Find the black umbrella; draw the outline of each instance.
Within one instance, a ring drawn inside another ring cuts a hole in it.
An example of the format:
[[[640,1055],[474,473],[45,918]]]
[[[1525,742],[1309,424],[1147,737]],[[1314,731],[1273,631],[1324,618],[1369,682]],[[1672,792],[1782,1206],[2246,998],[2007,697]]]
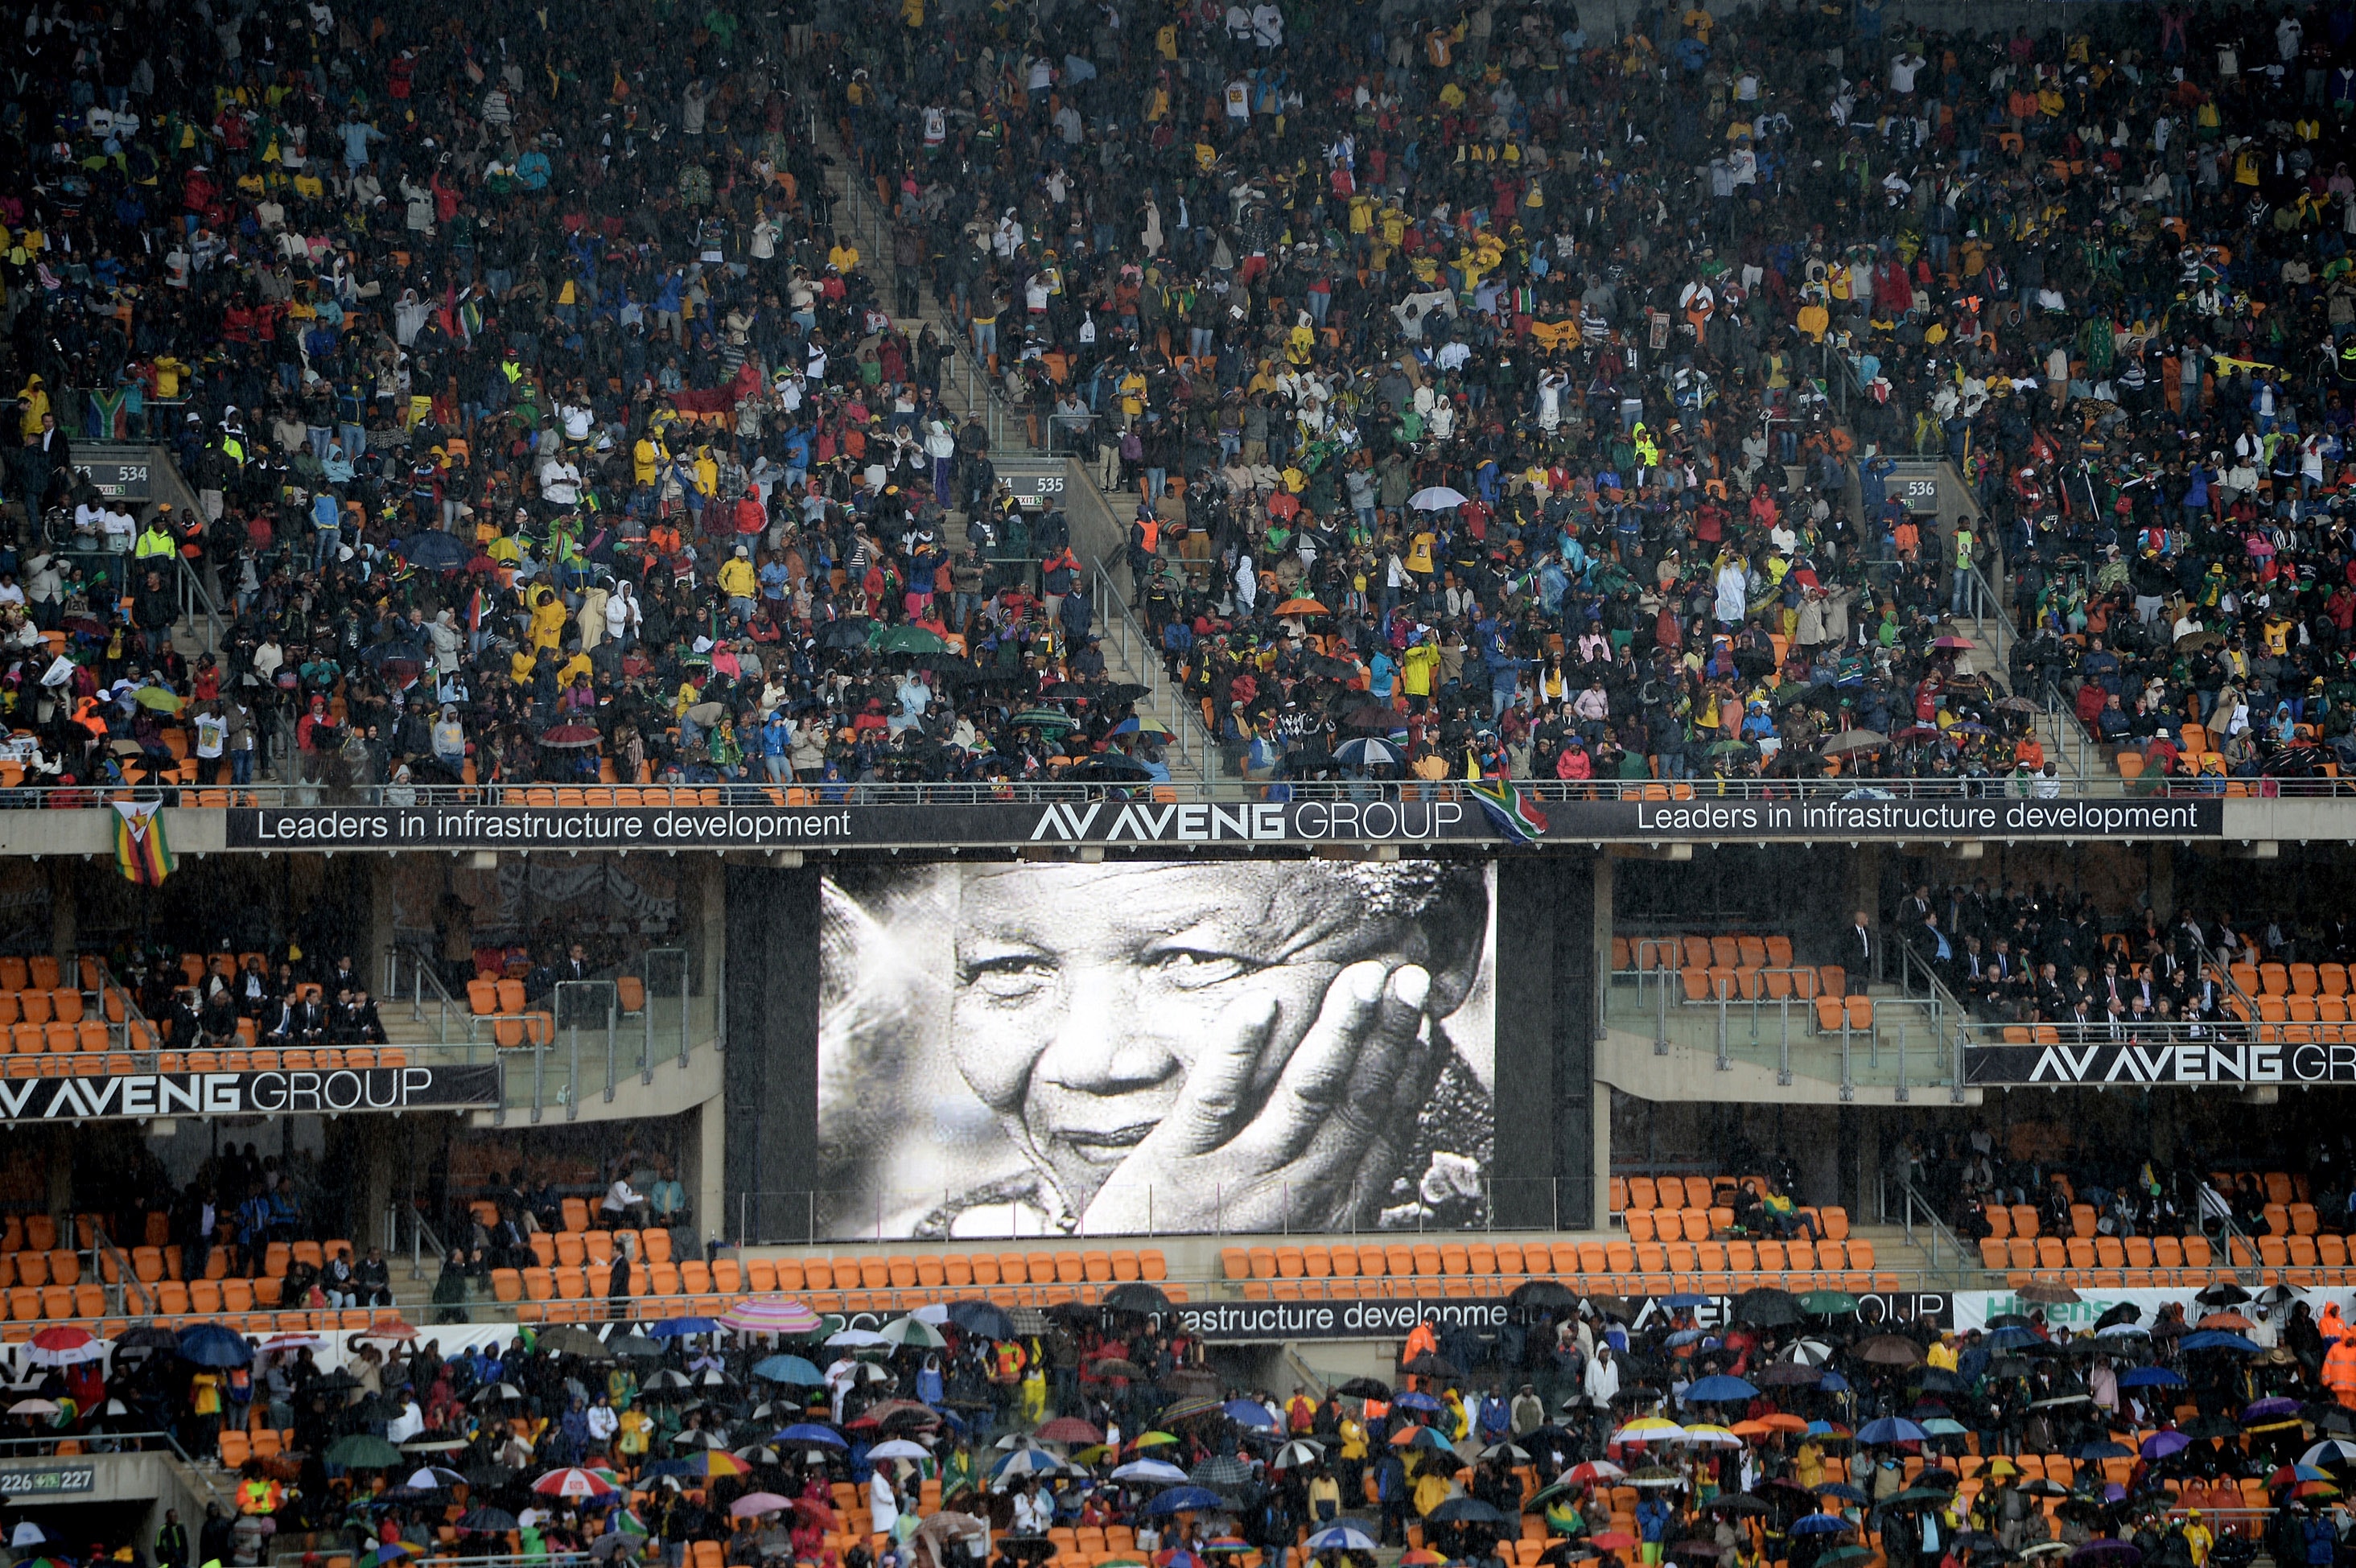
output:
[[[1961,1393],[1966,1392],[1967,1385],[1955,1372],[1941,1368],[1925,1368],[1919,1373],[1919,1386],[1926,1392]]]
[[[862,617],[831,623],[819,634],[818,642],[822,649],[847,651],[865,648],[868,644],[870,623]]]
[[[1468,1495],[1447,1499],[1437,1506],[1426,1518],[1436,1522],[1492,1525],[1502,1528],[1510,1522],[1503,1513],[1488,1503]]]
[[[1387,1401],[1391,1398],[1392,1390],[1387,1382],[1368,1377],[1358,1377],[1343,1383],[1336,1392],[1346,1397]]]
[[[1426,1377],[1452,1378],[1463,1376],[1462,1371],[1442,1357],[1426,1351],[1402,1365],[1401,1371],[1411,1375]]]
[[[1744,1292],[1734,1299],[1731,1311],[1735,1320],[1759,1327],[1779,1327],[1794,1325],[1802,1321],[1804,1315],[1797,1299],[1789,1292],[1772,1288],[1762,1288]]]
[[[1161,1314],[1170,1311],[1173,1305],[1166,1294],[1152,1285],[1141,1282],[1129,1282],[1116,1285],[1103,1296],[1103,1306],[1114,1310],[1148,1314]]]
[[[1744,1492],[1720,1495],[1705,1506],[1708,1511],[1740,1514],[1762,1514],[1771,1511],[1771,1505],[1764,1499]]]
[[[1823,1369],[1795,1361],[1775,1361],[1753,1372],[1751,1381],[1763,1386],[1798,1387],[1802,1386],[1814,1387],[1822,1380]]]
[[[2253,1299],[2251,1293],[2231,1281],[2220,1281],[2197,1293],[2195,1300],[2201,1304],[2216,1307],[2229,1306],[2247,1302]]]
[[[487,1533],[494,1533],[518,1530],[519,1526],[515,1516],[504,1509],[493,1507],[478,1507],[463,1513],[457,1522],[457,1528],[466,1531]]]
[[[1215,1490],[1238,1488],[1251,1478],[1252,1471],[1242,1460],[1233,1456],[1218,1455],[1205,1460],[1190,1472],[1189,1478],[1194,1484]]]
[[[1567,1310],[1576,1307],[1577,1295],[1557,1280],[1547,1278],[1534,1278],[1526,1281],[1514,1289],[1507,1297],[1509,1306],[1526,1310],[1551,1309]]]
[[[949,1321],[969,1334],[993,1340],[1010,1340],[1018,1337],[1015,1326],[1001,1307],[986,1301],[958,1301],[950,1304],[946,1309]]]

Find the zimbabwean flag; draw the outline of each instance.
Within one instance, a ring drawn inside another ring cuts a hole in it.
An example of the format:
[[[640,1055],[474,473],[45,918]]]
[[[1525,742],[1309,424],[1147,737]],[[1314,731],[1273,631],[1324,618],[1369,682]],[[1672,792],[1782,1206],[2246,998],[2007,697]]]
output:
[[[119,801],[112,803],[118,815],[115,836],[115,847],[119,869],[126,879],[143,886],[157,886],[176,869],[177,861],[166,842],[157,802],[135,803]]]

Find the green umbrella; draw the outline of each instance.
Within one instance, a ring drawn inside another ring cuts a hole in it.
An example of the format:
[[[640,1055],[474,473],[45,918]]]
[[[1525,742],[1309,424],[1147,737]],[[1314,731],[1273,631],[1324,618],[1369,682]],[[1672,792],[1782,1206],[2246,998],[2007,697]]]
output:
[[[1811,1315],[1830,1316],[1854,1313],[1859,1305],[1853,1295],[1835,1290],[1820,1290],[1805,1294],[1799,1299],[1803,1309]]]
[[[935,1328],[913,1317],[905,1317],[886,1324],[878,1331],[884,1339],[894,1345],[904,1347],[916,1347],[937,1349],[946,1348],[946,1339]]]
[[[1067,731],[1078,728],[1078,722],[1068,714],[1052,709],[1033,709],[1016,712],[1010,721],[1016,726],[1027,726],[1046,729],[1057,729]]]
[[[154,686],[141,686],[132,693],[134,701],[144,708],[168,714],[177,714],[185,705],[183,699],[166,688]]]
[[[400,1450],[384,1439],[367,1434],[353,1434],[341,1438],[332,1445],[323,1456],[327,1462],[359,1468],[385,1468],[404,1463]]]
[[[880,630],[871,640],[871,647],[879,652],[917,654],[942,652],[948,646],[942,637],[920,626],[905,624]]]

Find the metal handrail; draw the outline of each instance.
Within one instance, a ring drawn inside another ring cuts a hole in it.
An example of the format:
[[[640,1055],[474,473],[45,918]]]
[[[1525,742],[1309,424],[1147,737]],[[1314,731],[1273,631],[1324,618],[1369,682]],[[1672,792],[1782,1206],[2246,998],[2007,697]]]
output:
[[[1008,439],[1004,413],[986,367],[980,361],[969,334],[952,326],[943,338],[950,352],[949,361],[958,367],[970,380],[964,398],[968,418],[980,411],[993,455],[1003,452]],[[868,241],[878,258],[889,257],[894,238],[888,219],[871,197],[866,186],[871,176],[851,154],[849,146],[828,124],[826,133],[834,140],[847,173],[846,195],[853,215],[852,228],[854,235]],[[813,114],[813,129],[822,123]]]
[[[1965,1253],[1959,1237],[1940,1219],[1934,1207],[1916,1189],[1912,1181],[1901,1176],[1895,1179],[1901,1197],[1901,1221],[1908,1243],[1923,1251],[1930,1261],[1933,1275],[1946,1275],[1960,1285],[1965,1269],[1971,1266],[1971,1256]],[[1943,1249],[1954,1259],[1953,1268],[1942,1271],[1940,1259]],[[1929,1240],[1927,1247],[1916,1239],[1917,1218]],[[1886,1192],[1879,1201],[1886,1215],[1888,1203]],[[1884,1186],[1891,1179],[1884,1173]]]
[[[125,1314],[137,1310],[152,1315],[156,1309],[154,1298],[144,1281],[138,1279],[131,1263],[114,1244],[102,1225],[92,1224],[93,1252],[114,1267],[117,1299]],[[136,1309],[132,1306],[132,1295],[134,1290],[141,1304]],[[104,1272],[102,1268],[101,1278],[103,1284]]]
[[[446,1040],[449,1036],[451,1013],[457,1008],[433,959],[412,941],[402,939],[388,945],[385,951],[385,983],[380,993],[390,1002],[398,1000],[402,994],[401,963],[404,955],[410,960],[412,1020],[420,1023],[426,1021],[426,1008],[430,1001],[436,1009],[437,1037]],[[473,1037],[471,1025],[466,1034],[470,1043]]]
[[[1151,675],[1155,650],[1152,641],[1137,622],[1119,587],[1100,562],[1091,565],[1091,586],[1097,612],[1119,633],[1118,652],[1125,667],[1134,676]],[[1206,785],[1215,783],[1215,741],[1181,697],[1169,703],[1177,721],[1173,736],[1182,762]]]

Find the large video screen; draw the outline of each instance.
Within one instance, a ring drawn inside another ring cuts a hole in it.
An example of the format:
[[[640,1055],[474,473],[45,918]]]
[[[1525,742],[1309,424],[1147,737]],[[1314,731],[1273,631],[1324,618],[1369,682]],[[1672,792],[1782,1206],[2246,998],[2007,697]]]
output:
[[[822,882],[816,1238],[839,1240],[1411,1229],[1483,1223],[1495,1122],[1494,866],[1455,862],[1177,861],[849,869]]]

